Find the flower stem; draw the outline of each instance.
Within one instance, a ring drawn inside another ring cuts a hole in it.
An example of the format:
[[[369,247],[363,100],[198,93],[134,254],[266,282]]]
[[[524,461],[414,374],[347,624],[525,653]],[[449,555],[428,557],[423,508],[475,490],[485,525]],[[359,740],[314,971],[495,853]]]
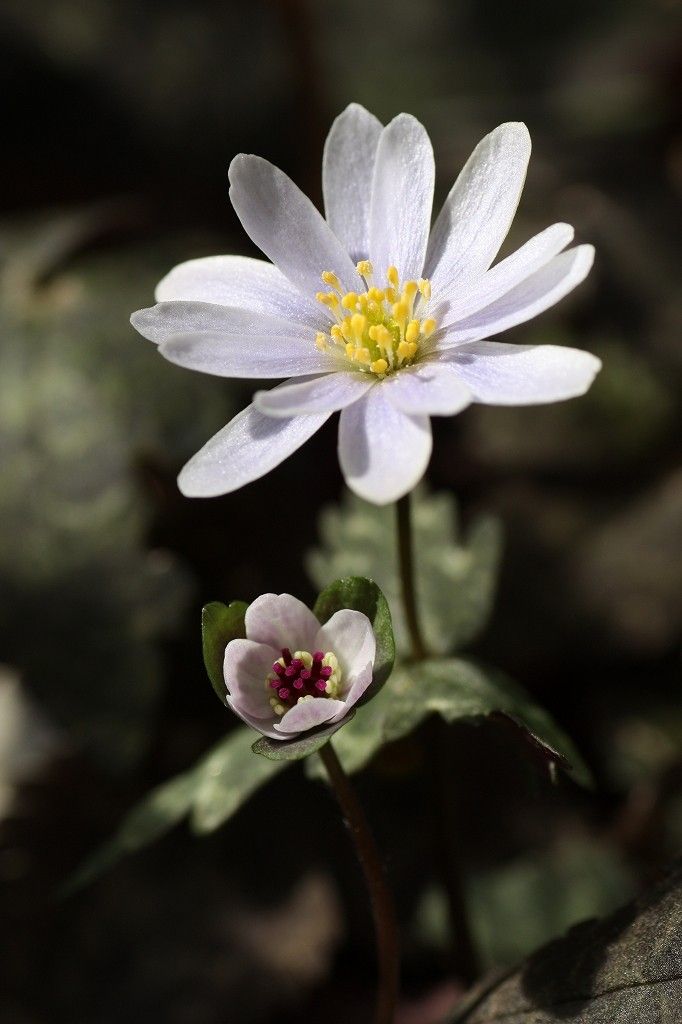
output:
[[[365,816],[354,789],[340,762],[332,745],[329,741],[319,752],[333,787],[344,817],[352,835],[369,893],[375,927],[379,973],[379,984],[376,1003],[375,1024],[392,1024],[398,995],[399,969],[399,949],[398,932],[393,900],[387,885],[379,853]]]
[[[453,957],[458,973],[469,984],[478,976],[478,959],[469,922],[462,879],[460,846],[452,794],[452,782],[450,759],[451,751],[446,725],[442,720],[435,720],[430,731],[435,802],[434,831],[437,864],[448,903]],[[416,598],[411,519],[411,496],[409,492],[397,502],[397,532],[398,556],[404,609],[411,645],[413,662],[425,659],[429,655],[420,629]]]
[[[409,492],[397,501],[397,519],[398,555],[404,610],[412,648],[412,655],[414,660],[423,660],[427,655],[427,650],[420,629],[417,611],[414,572],[411,518],[411,496]]]

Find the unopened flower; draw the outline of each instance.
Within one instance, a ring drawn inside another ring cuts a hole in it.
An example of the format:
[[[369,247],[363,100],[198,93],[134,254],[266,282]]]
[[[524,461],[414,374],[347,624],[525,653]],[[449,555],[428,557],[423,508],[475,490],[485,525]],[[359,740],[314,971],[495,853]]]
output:
[[[491,266],[508,231],[521,194],[531,147],[528,131],[522,123],[503,124],[482,140],[464,167],[430,231],[434,178],[434,158],[426,130],[414,117],[402,113],[385,127],[363,107],[353,103],[334,121],[323,154],[323,186],[326,220],[286,175],[262,157],[240,154],[230,165],[231,199],[243,227],[273,264],[236,255],[190,260],[172,270],[156,289],[157,306],[134,314],[132,324],[173,363],[219,376],[247,378],[297,378],[255,396],[253,401],[191,459],[179,476],[179,488],[188,496],[210,496],[230,492],[267,473],[306,441],[335,412],[340,410],[339,459],[346,481],[357,494],[380,505],[407,494],[424,473],[433,447],[429,416],[457,414],[471,403],[518,405],[553,402],[584,394],[601,365],[597,357],[569,347],[512,345],[484,340],[530,319],[556,303],[587,276],[595,254],[589,244],[566,250],[574,230],[563,222],[547,228],[505,259]]]
[[[350,609],[339,610],[323,625],[299,599],[287,594],[265,594],[256,599],[247,609],[245,617],[246,638],[229,641],[225,651],[224,672],[228,704],[246,723],[264,735],[284,741],[320,725],[340,722],[360,699],[372,681],[376,642],[369,619],[361,612]]]

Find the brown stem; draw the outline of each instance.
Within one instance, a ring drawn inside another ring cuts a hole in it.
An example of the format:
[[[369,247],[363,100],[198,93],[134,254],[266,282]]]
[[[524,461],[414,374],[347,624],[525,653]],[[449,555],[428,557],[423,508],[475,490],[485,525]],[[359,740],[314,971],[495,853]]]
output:
[[[398,500],[396,507],[397,513],[397,530],[399,569],[402,588],[402,596],[406,620],[412,647],[412,655],[414,660],[423,660],[427,655],[427,650],[421,632],[417,613],[412,538],[410,492]]]
[[[374,1024],[392,1024],[397,1001],[399,976],[399,947],[397,923],[391,894],[387,885],[379,853],[362,808],[355,792],[330,742],[318,751],[333,786],[344,817],[352,835],[369,893],[375,927],[379,977]]]

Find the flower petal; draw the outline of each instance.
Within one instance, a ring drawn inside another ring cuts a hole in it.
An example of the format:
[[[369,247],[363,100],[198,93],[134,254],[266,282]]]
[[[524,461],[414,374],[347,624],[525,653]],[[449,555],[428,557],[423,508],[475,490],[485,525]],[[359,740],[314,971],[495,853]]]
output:
[[[435,171],[432,147],[426,130],[415,118],[407,114],[400,114],[383,129],[378,145],[372,189],[370,216],[370,254],[376,282],[385,282],[387,268],[394,264],[398,269],[402,281],[421,278],[429,233],[433,198]]]
[[[310,328],[251,311],[207,303],[175,301],[160,303],[153,307],[137,311],[131,318],[131,323],[143,336],[159,344],[159,352],[170,361],[183,367],[219,376],[241,378],[276,378],[306,375],[335,368],[337,364],[328,353],[319,351],[315,344],[315,332]]]
[[[315,433],[332,413],[294,417],[290,419],[277,419],[265,416],[250,405],[235,417],[190,459],[179,474],[178,487],[186,497],[211,497],[232,492],[261,477],[283,461]]]
[[[449,325],[486,307],[540,269],[563,250],[573,240],[574,230],[569,224],[559,223],[549,227],[532,238],[509,256],[495,265],[481,277],[464,283],[449,295],[440,297],[436,307],[432,306],[431,314],[440,324]]]
[[[345,702],[329,698],[314,698],[310,700],[300,700],[297,704],[284,714],[280,722],[275,724],[274,728],[280,734],[278,738],[285,739],[293,735],[316,727],[328,721],[342,717],[346,710]]]
[[[339,432],[339,458],[343,474],[349,487],[362,498],[379,505],[394,501],[409,491],[419,480],[427,467],[432,447],[432,437],[428,417],[404,415],[387,398],[382,383],[341,413]]]
[[[496,342],[479,341],[459,347],[444,356],[471,390],[475,401],[487,404],[504,405],[541,404],[563,400],[585,394],[601,366],[600,360],[588,352],[572,348],[548,345],[536,346],[515,345]]]
[[[227,690],[233,706],[254,717],[264,719],[272,716],[272,711],[269,701],[271,694],[266,690],[265,681],[271,672],[273,663],[280,657],[281,651],[270,645],[250,639],[234,639],[227,644],[224,659],[224,676]]]
[[[434,297],[439,298],[464,276],[479,274],[488,269],[508,232],[521,195],[531,148],[530,136],[525,125],[519,122],[511,122],[499,126],[479,143],[455,182],[435,223],[429,243],[424,273],[431,281]]]
[[[467,342],[487,338],[533,318],[555,304],[585,279],[592,266],[594,258],[594,248],[590,245],[581,245],[563,252],[497,300],[466,319],[458,322],[441,334],[435,346],[438,351]]]
[[[173,268],[156,287],[155,296],[157,302],[176,301],[180,300],[212,303],[241,308],[305,324],[316,330],[325,319],[319,304],[305,298],[274,265],[265,261],[237,255],[218,255],[190,260]]]
[[[277,716],[272,712],[268,718],[259,718],[249,714],[241,709],[228,696],[227,703],[231,710],[246,724],[263,735],[276,739],[282,739],[282,735],[275,731],[275,724],[278,720]]]
[[[360,699],[372,682],[373,676],[373,662],[368,662],[361,670],[348,679],[350,685],[345,695],[344,701],[346,709],[350,710]]]
[[[265,391],[255,392],[254,403],[263,414],[275,417],[289,417],[295,415],[338,411],[358,400],[372,387],[376,384],[376,377],[367,373],[343,371],[324,375],[310,380],[295,383]]]
[[[320,627],[315,640],[316,649],[335,654],[341,667],[344,695],[348,692],[349,684],[359,672],[363,671],[368,662],[373,665],[376,649],[376,640],[368,617],[359,611],[351,609],[341,609],[333,614],[327,622]]]
[[[241,154],[232,161],[229,171],[231,200],[238,216],[251,239],[276,265],[288,280],[311,300],[322,287],[320,274],[327,269],[336,273],[348,292],[360,288],[360,280],[347,252],[317,209],[287,175],[266,160],[253,155]]]
[[[471,392],[448,364],[435,361],[428,361],[404,369],[386,379],[383,383],[386,395],[391,404],[404,413],[414,415],[453,415],[463,410],[472,400]]]
[[[320,627],[319,621],[304,603],[290,594],[275,594],[271,593],[259,596],[247,609],[245,617],[245,625],[248,638],[276,649],[279,658],[282,648],[288,648],[293,652],[297,650],[313,651],[316,636]]]
[[[371,192],[376,152],[382,129],[381,122],[361,105],[352,102],[334,121],[325,142],[322,170],[322,183],[326,216],[329,225],[346,248],[354,262],[367,258],[369,253],[369,224]]]

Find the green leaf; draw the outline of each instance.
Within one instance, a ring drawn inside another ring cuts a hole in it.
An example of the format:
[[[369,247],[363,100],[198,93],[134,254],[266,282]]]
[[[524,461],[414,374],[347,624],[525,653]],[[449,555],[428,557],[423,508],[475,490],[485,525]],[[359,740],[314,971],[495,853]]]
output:
[[[88,884],[124,857],[148,845],[161,837],[189,815],[193,830],[202,834],[215,830],[237,811],[256,790],[286,766],[286,761],[275,761],[254,757],[252,749],[254,731],[247,727],[239,727],[222,740],[191,769],[173,778],[150,792],[126,815],[115,835],[80,867],[63,887],[62,892],[65,896]]]
[[[202,610],[202,643],[204,663],[214,690],[220,701],[225,705],[227,692],[223,672],[223,665],[226,645],[233,639],[245,637],[244,617],[248,606],[244,601],[233,601],[228,606],[218,601],[207,604]]]
[[[317,730],[308,732],[290,741],[280,741],[264,736],[255,742],[251,749],[256,753],[273,762],[281,763],[303,759],[316,752],[327,743],[330,737],[348,723],[356,715],[353,708],[342,720]]]
[[[337,611],[345,608],[357,610],[369,618],[376,640],[376,651],[372,683],[359,702],[360,706],[373,698],[384,685],[392,670],[395,657],[395,647],[390,610],[387,602],[381,590],[373,580],[362,577],[348,577],[336,580],[322,591],[316,601],[313,611],[320,622],[325,623]]]
[[[433,659],[396,668],[387,684],[373,702],[359,710],[355,719],[336,739],[335,748],[346,770],[351,773],[360,770],[384,744],[399,739],[412,731],[430,714],[439,714],[447,723],[491,717],[512,721],[543,755],[545,761],[573,772],[576,780],[588,786],[591,775],[570,741],[547,713],[533,702],[529,695],[499,672],[465,659]],[[315,777],[323,774],[312,762],[308,769]]]
[[[499,525],[495,519],[485,517],[475,520],[462,540],[458,538],[456,504],[449,494],[430,495],[424,487],[413,493],[413,523],[417,604],[420,611],[420,623],[428,649],[436,654],[446,654],[471,642],[485,626],[491,609],[497,579],[501,542]],[[399,652],[407,655],[411,649],[404,616],[396,552],[395,508],[368,504],[348,493],[341,507],[333,506],[323,511],[319,521],[321,544],[307,555],[307,569],[314,582],[320,587],[337,577],[362,576],[374,579],[385,595],[391,610],[396,643]]]
[[[539,950],[519,968],[495,983],[474,990],[457,1012],[452,1024],[593,1024],[620,1022],[624,1024],[676,1024],[682,1004],[682,980],[680,976],[682,921],[682,867],[679,863],[655,888],[601,921],[589,920],[572,928],[567,934]]]

